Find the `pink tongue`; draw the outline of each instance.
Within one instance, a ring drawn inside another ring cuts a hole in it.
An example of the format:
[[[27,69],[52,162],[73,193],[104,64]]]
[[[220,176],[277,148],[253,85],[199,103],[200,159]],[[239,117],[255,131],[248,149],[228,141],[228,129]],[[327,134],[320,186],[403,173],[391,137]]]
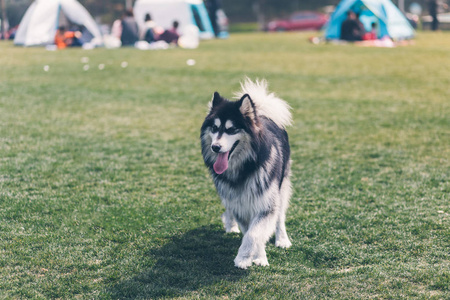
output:
[[[213,166],[214,170],[217,174],[222,174],[228,167],[228,156],[229,152],[224,152],[226,153],[219,153],[217,157],[217,159]]]

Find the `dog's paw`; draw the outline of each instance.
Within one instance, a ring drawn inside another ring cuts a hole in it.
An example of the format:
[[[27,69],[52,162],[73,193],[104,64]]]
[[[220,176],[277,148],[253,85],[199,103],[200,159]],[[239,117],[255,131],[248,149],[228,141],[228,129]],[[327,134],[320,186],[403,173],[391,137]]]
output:
[[[277,247],[287,249],[292,246],[292,244],[289,240],[289,239],[285,238],[287,239],[284,239],[276,240],[275,245]]]
[[[242,258],[238,256],[237,256],[234,261],[236,267],[237,267],[241,269],[246,269],[252,265],[252,260],[249,258]]]
[[[240,231],[237,223],[233,220],[229,220],[226,215],[226,213],[223,213],[221,217],[223,223],[225,228],[226,233],[239,233]]]
[[[237,225],[229,228],[225,228],[227,234],[228,233],[240,233],[239,227]]]
[[[253,260],[253,263],[255,263],[255,265],[264,266],[269,266],[269,264],[267,258],[268,257],[258,257]]]

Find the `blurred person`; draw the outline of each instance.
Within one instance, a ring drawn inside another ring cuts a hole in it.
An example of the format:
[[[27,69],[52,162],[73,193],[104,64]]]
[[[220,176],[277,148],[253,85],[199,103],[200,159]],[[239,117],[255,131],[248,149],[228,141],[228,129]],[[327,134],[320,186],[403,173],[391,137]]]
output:
[[[75,40],[81,38],[81,32],[77,31],[67,31],[65,27],[66,26],[60,26],[57,30],[55,35],[54,42],[58,49],[64,49],[68,47],[73,45]]]
[[[174,21],[171,29],[166,30],[159,36],[159,40],[162,40],[168,43],[169,44],[174,43],[172,44],[177,44],[179,37],[178,31],[177,30],[179,26],[179,22],[178,21]]]
[[[80,47],[84,44],[92,40],[93,36],[83,25],[79,26],[77,25],[73,25],[67,32],[70,36],[73,32],[73,37],[72,42],[69,47]]]
[[[342,22],[341,27],[340,40],[351,41],[361,41],[364,33],[361,28],[357,20],[357,18],[356,14],[352,11],[348,11],[347,14],[347,19]]]
[[[132,10],[127,10],[125,14],[125,17],[123,18],[121,23],[122,27],[121,37],[120,37],[122,44],[122,46],[133,46],[139,39],[139,32],[138,25],[134,17]]]
[[[437,17],[438,9],[438,4],[436,0],[429,0],[429,11],[431,18],[432,16],[431,30],[435,31],[438,30],[439,26],[439,22]]]
[[[18,27],[18,25],[16,25],[16,26],[10,29],[9,32],[9,40],[14,40]]]
[[[220,0],[206,0],[205,3],[211,23],[215,35],[217,36],[219,32],[218,28],[217,15],[217,11],[220,7],[221,5]]]
[[[173,20],[172,27],[172,28],[168,30],[171,32],[175,34],[179,35],[178,32],[179,22],[175,20],[174,22]]]
[[[362,37],[366,32],[366,30],[363,23],[362,23],[360,19],[361,13],[357,13],[356,16],[356,21],[359,27],[361,35]]]
[[[147,41],[149,43],[156,41],[156,34],[155,32],[156,24],[152,19],[150,14],[148,12],[145,16],[144,21],[144,27],[140,35],[140,39],[143,40]]]
[[[370,32],[366,32],[363,36],[363,40],[376,40],[377,38],[377,24],[374,22],[372,22],[371,25],[371,30]]]
[[[125,16],[124,13],[121,18],[115,20],[112,25],[111,30],[111,35],[117,38],[118,39],[120,39],[122,34],[122,21]]]
[[[81,37],[78,38],[80,44],[83,45],[90,42],[94,39],[94,35],[84,26],[80,26],[79,30],[81,33]]]

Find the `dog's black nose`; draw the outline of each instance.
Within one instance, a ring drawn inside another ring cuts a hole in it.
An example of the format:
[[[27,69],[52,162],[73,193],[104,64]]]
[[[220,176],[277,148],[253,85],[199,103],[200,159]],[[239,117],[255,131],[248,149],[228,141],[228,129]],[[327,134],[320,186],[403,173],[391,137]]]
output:
[[[212,145],[212,147],[211,147],[214,152],[217,153],[220,151],[221,147],[220,145]]]

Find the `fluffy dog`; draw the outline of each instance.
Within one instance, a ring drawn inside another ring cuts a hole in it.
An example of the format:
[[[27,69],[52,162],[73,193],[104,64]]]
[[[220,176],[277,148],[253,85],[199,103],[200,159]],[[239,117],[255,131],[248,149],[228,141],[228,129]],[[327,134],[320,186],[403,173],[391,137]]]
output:
[[[253,82],[247,78],[241,85],[241,91],[235,94],[236,101],[229,101],[215,92],[209,106],[209,111],[201,128],[201,143],[204,162],[209,169],[218,193],[225,208],[222,218],[226,232],[243,232],[243,240],[234,262],[236,267],[245,269],[254,264],[264,266],[269,265],[266,255],[265,246],[270,237],[275,233],[275,246],[288,249],[291,245],[285,226],[285,217],[291,195],[290,170],[291,166],[289,140],[285,127],[292,123],[289,104],[268,91],[266,80]]]

